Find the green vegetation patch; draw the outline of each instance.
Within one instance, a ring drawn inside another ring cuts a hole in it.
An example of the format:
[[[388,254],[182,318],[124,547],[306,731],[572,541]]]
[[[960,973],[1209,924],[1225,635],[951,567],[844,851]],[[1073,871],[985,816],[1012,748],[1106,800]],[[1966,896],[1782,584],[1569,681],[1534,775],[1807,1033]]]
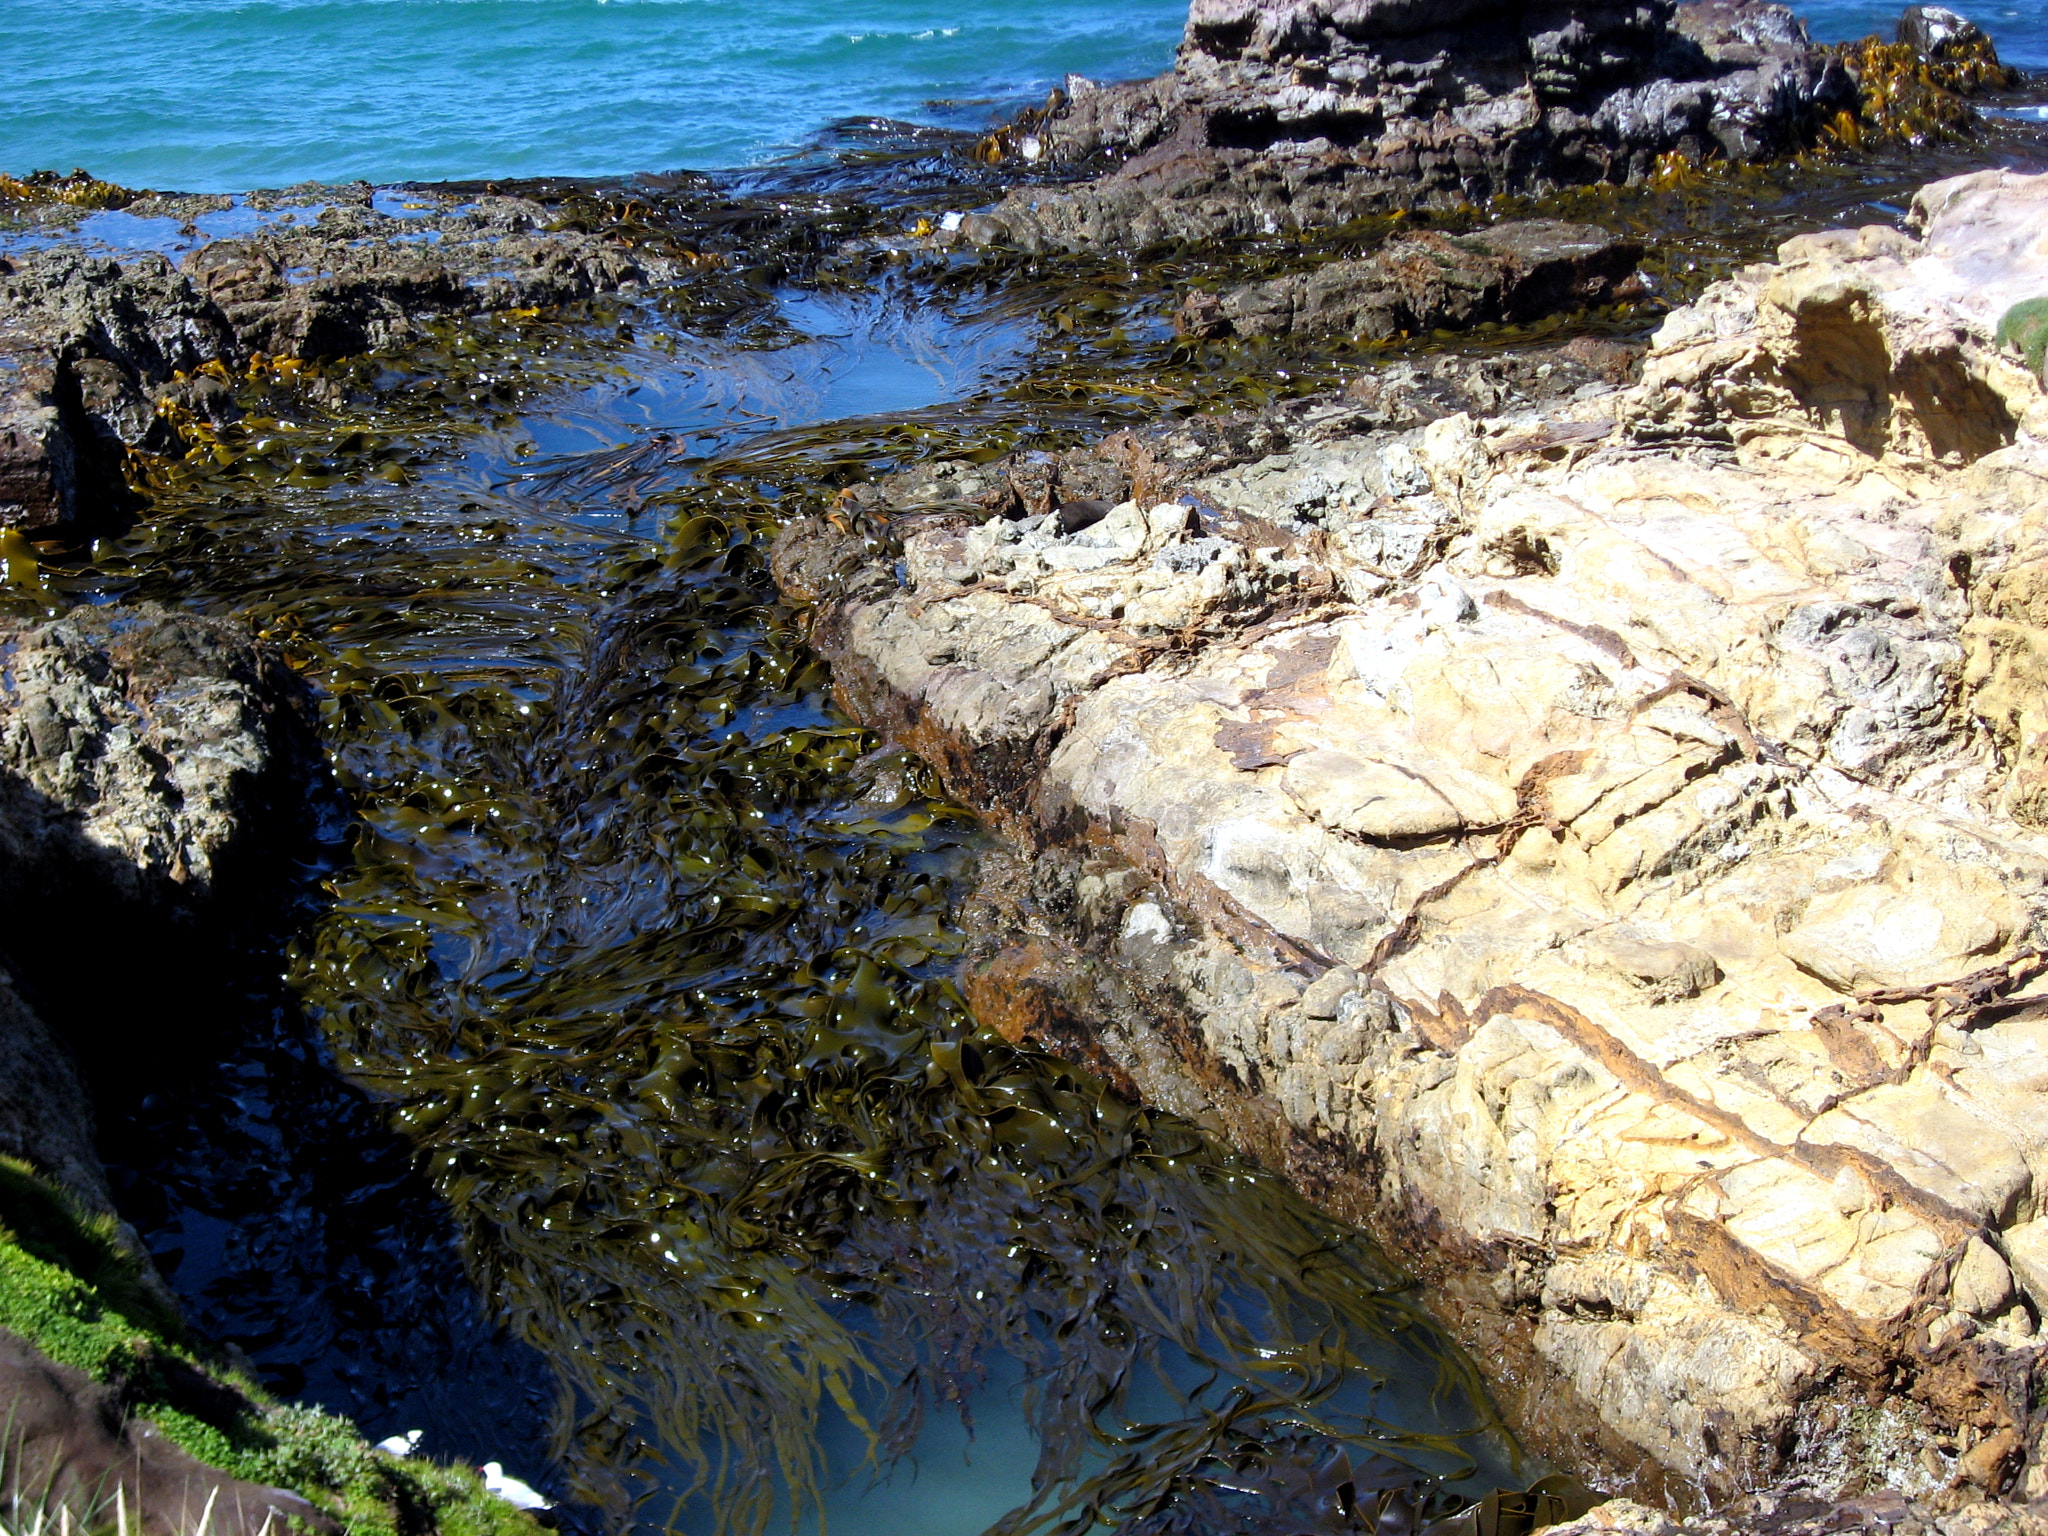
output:
[[[2048,295],[2021,301],[2007,311],[1997,327],[1996,339],[1999,344],[2016,347],[2026,359],[2030,368],[2039,374],[2048,360]]]
[[[159,1295],[144,1262],[121,1247],[112,1218],[84,1213],[68,1197],[19,1161],[0,1158],[0,1322],[48,1356],[114,1388],[132,1416],[149,1420],[190,1455],[238,1478],[297,1491],[355,1536],[534,1536],[532,1518],[485,1492],[474,1473],[377,1453],[349,1421],[313,1408],[278,1404],[195,1340]]]

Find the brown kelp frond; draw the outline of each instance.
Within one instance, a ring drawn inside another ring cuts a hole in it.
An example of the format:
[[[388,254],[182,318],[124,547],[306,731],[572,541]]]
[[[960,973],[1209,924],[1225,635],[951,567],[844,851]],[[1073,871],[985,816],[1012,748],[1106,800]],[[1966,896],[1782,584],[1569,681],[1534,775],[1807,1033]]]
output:
[[[36,171],[24,177],[0,174],[0,200],[29,204],[58,204],[92,210],[123,208],[147,194],[94,178],[81,168],[62,175],[50,170]]]

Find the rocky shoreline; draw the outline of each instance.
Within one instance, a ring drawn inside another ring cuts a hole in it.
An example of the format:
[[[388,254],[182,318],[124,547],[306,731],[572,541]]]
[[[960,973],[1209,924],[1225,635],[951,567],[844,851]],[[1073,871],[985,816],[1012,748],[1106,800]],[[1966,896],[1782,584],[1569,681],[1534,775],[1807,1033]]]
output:
[[[1001,837],[960,917],[972,942],[961,985],[984,1025],[1088,1063],[1122,1091],[1199,1119],[1386,1240],[1417,1275],[1531,1447],[1639,1504],[1614,1502],[1560,1531],[1938,1530],[1945,1536],[2048,1530],[2048,1205],[2038,1016],[2048,1017],[2040,496],[2048,471],[2037,301],[2048,301],[2048,180],[1991,172],[1927,187],[1908,223],[1806,236],[1668,316],[1656,334],[1387,360],[1338,394],[1136,427],[1072,450],[925,461],[786,526],[773,565],[854,719],[923,757]],[[1070,90],[989,139],[987,157],[1029,182],[890,247],[943,260],[1203,248],[1387,219],[1335,259],[1192,288],[1170,317],[1182,340],[1388,345],[1648,300],[1639,239],[1542,215],[1438,231],[1385,216],[1786,156],[1870,119],[1877,86],[1775,5],[1715,0],[1574,8],[1197,0],[1176,69],[1157,81]],[[148,606],[84,609],[0,638],[0,906],[12,934],[0,983],[0,1149],[148,1304],[176,1361],[113,1380],[6,1336],[0,1395],[34,1404],[48,1469],[135,1468],[126,1496],[169,1536],[208,1495],[322,1528],[525,1529],[460,1474],[407,1470],[328,1426],[306,1493],[210,1471],[143,1424],[166,1407],[228,1432],[290,1419],[175,1323],[175,1305],[114,1215],[72,1050],[37,1010],[88,923],[133,924],[157,950],[192,940],[334,807],[303,683],[242,625]],[[183,228],[168,250],[111,257],[56,238],[0,258],[0,524],[13,541],[73,549],[147,512],[147,474],[237,421],[248,380],[322,397],[321,363],[417,346],[447,324],[661,293],[731,262],[696,244],[568,217],[554,194],[326,187],[230,205],[254,227],[189,239],[218,200],[148,197],[122,211]],[[1915,12],[1900,43],[1931,81],[2005,84],[1986,43]]]

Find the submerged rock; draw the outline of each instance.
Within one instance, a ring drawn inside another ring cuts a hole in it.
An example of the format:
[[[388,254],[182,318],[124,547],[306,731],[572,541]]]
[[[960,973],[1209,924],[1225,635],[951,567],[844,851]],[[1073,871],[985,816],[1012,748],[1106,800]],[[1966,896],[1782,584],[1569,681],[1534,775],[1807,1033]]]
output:
[[[1819,123],[1856,106],[1856,85],[1785,6],[1747,0],[1524,7],[1483,0],[1420,4],[1393,0],[1195,0],[1174,71],[1156,80],[1080,92],[1029,126],[1036,159],[1079,164],[1108,153],[1130,157],[1111,174],[1072,189],[1022,189],[962,228],[967,238],[1044,250],[1208,240],[1330,225],[1384,207],[1482,200],[1499,193],[1643,178],[1664,154],[1749,160],[1800,148]]]
[[[1396,1240],[1476,1350],[1497,1360],[1509,1409],[1537,1444],[1655,1485],[1655,1471],[1718,1496],[1799,1474],[1829,1500],[1871,1489],[2048,1493],[2048,1453],[2033,1409],[2048,1297],[2048,1087],[2040,1076],[2048,1002],[2048,632],[2034,594],[2048,565],[2048,395],[2026,359],[1996,338],[2009,310],[2048,291],[2048,180],[1992,171],[1925,188],[1909,235],[1885,228],[1803,237],[1666,320],[1635,385],[1593,384],[1533,406],[1443,414],[1429,390],[1297,408],[1277,426],[1124,434],[1095,456],[1122,466],[1124,503],[1074,535],[1014,501],[987,523],[934,472],[850,501],[861,541],[824,522],[792,526],[775,556],[786,590],[820,605],[815,633],[854,712],[914,745],[1009,834],[1021,857],[990,863],[1002,918],[977,962],[1016,994],[1031,977],[1152,1097],[1209,1116]]]
[[[671,273],[670,264],[594,236],[547,227],[554,216],[539,203],[493,195],[400,217],[355,204],[342,189],[320,189],[332,201],[303,223],[275,223],[252,234],[208,242],[176,259],[154,251],[103,257],[66,245],[0,258],[0,416],[0,524],[43,539],[101,529],[135,508],[121,471],[128,451],[164,452],[176,446],[179,417],[214,419],[232,411],[225,377],[260,358],[309,362],[358,354],[406,339],[434,320],[581,301]]]

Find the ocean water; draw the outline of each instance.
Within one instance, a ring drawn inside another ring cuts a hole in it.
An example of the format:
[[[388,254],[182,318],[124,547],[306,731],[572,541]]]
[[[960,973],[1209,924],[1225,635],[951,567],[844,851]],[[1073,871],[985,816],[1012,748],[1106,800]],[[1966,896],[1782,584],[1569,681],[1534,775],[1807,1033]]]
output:
[[[1111,80],[1151,74],[1168,66],[1186,14],[1186,0],[63,0],[0,0],[0,30],[10,53],[0,105],[0,170],[82,167],[125,185],[219,192],[295,182],[614,174],[754,164],[801,145],[838,118],[875,115],[974,129],[1074,72]],[[2048,70],[2048,5],[1997,0],[1975,13],[2012,62]],[[1867,0],[1828,0],[1805,11],[1818,38],[1837,40],[1892,28],[1899,6]]]
[[[402,180],[708,169],[755,163],[802,144],[835,119],[868,114],[975,129],[1075,72],[1109,80],[1153,74],[1168,66],[1187,12],[1186,0],[62,0],[0,0],[0,29],[9,55],[0,96],[0,169],[82,168],[130,186],[221,192],[311,180]]]
[[[1952,0],[1949,7],[1977,23],[1990,35],[2005,62],[2030,70],[2048,70],[2048,5],[2039,0],[1993,0],[1975,5],[1966,0]],[[1824,42],[1849,41],[1875,32],[1891,38],[1906,0],[1888,4],[1880,0],[1834,0],[1802,5],[1793,0],[1793,9],[1805,19],[1814,38]]]

